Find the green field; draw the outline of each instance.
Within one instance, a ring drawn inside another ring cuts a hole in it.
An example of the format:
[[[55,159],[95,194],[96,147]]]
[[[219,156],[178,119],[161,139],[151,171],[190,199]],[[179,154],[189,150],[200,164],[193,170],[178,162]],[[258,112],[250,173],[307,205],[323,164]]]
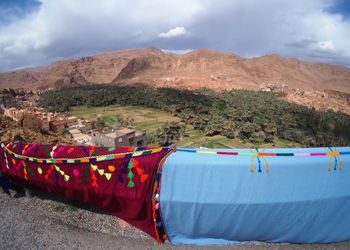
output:
[[[165,112],[155,109],[138,106],[122,106],[117,104],[103,107],[87,107],[85,106],[73,107],[65,114],[76,116],[83,119],[96,120],[98,116],[105,121],[107,126],[113,127],[116,121],[116,116],[118,115],[124,118],[135,119],[133,129],[145,131],[149,135],[168,121],[180,121],[180,119],[171,115],[170,113]],[[238,139],[229,139],[221,135],[213,136],[206,136],[204,132],[194,129],[191,125],[186,125],[186,135],[177,143],[178,147],[196,148],[200,147],[211,148],[237,148],[258,147],[262,148],[275,147],[297,147],[300,145],[284,140],[276,140],[275,144],[270,143],[268,144],[258,144],[246,143]],[[150,144],[149,146],[159,146]]]

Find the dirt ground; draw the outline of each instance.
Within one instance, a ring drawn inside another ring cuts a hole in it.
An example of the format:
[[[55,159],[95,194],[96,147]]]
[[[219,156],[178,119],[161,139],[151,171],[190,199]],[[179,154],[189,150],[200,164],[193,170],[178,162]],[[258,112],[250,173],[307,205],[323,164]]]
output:
[[[332,244],[303,244],[271,243],[255,242],[240,244],[201,246],[186,245],[178,246],[174,246],[167,242],[163,245],[159,244],[144,233],[132,227],[113,216],[106,214],[99,210],[88,205],[76,204],[60,198],[52,194],[42,193],[34,193],[34,198],[26,198],[21,190],[11,190],[13,198],[9,198],[6,194],[0,192],[0,249],[4,250],[13,249],[100,249],[195,249],[291,249],[350,249],[350,241],[343,242]]]

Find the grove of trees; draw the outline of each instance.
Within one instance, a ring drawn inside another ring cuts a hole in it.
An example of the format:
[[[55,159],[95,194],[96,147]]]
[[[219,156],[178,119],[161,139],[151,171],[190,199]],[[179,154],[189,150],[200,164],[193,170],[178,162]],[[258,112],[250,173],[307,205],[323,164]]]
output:
[[[166,111],[180,118],[184,123],[193,125],[194,128],[205,132],[208,136],[221,135],[231,138],[236,138],[253,142],[273,142],[277,137],[297,142],[305,146],[343,146],[350,145],[350,116],[343,113],[316,111],[305,106],[280,100],[284,94],[258,91],[240,90],[217,92],[206,89],[195,90],[195,91],[166,88],[138,87],[128,87],[105,85],[91,85],[45,92],[42,96],[41,105],[49,111],[57,111],[61,112],[68,111],[70,107],[83,105],[90,106],[105,106],[113,104],[130,105],[139,105]]]

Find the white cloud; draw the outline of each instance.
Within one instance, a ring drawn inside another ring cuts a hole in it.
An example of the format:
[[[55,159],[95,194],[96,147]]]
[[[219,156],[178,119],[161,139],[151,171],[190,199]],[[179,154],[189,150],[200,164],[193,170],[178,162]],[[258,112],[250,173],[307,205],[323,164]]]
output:
[[[335,48],[333,41],[330,40],[330,41],[319,42],[318,45],[320,49],[325,50],[334,50]]]
[[[163,52],[168,53],[181,54],[185,54],[190,52],[194,50],[190,49],[176,50],[175,50],[162,49]]]
[[[136,0],[132,2],[125,0],[72,0],[41,0],[41,4],[38,10],[22,19],[15,21],[4,27],[0,27],[0,71],[7,71],[30,64],[30,58],[35,65],[44,65],[58,58],[67,58],[78,57],[113,50],[132,48],[142,48],[150,46],[157,42],[158,34],[169,27],[181,26],[186,23],[191,23],[198,13],[202,11],[201,0],[181,0],[177,1],[149,0]]]
[[[159,32],[158,37],[163,38],[170,38],[184,35],[188,32],[187,31],[184,27],[175,27],[175,28],[168,30],[170,31],[160,33]]]
[[[123,0],[41,0],[41,4],[35,12],[20,19],[14,19],[9,25],[0,27],[0,72],[31,65],[35,66],[47,64],[55,60],[86,56],[106,51],[130,48],[142,48],[154,46],[170,51],[185,51],[189,49],[206,48],[235,53],[244,56],[257,56],[274,53],[289,57],[295,57],[303,60],[318,61],[350,65],[350,19],[337,14],[328,13],[325,9],[331,5],[333,0],[295,0],[291,1],[269,0],[217,0],[137,0],[133,1]],[[166,39],[180,36],[182,39]]]

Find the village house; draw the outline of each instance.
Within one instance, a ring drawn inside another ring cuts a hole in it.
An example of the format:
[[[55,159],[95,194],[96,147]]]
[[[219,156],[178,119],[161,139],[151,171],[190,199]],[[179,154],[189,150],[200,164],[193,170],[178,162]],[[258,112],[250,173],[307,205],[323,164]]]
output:
[[[49,125],[50,131],[57,133],[58,133],[64,130],[66,126],[66,120],[64,119],[54,119],[49,121]]]
[[[70,129],[69,132],[73,140],[79,143],[83,144],[92,145],[92,138],[91,136],[87,134],[83,134],[79,129]]]
[[[69,125],[68,128],[69,130],[76,129],[80,130],[82,133],[86,133],[90,130],[92,129],[92,122],[88,120],[78,119],[78,122],[75,124]]]
[[[46,131],[49,131],[50,129],[49,121],[47,117],[43,117],[41,118],[42,124],[42,129]]]
[[[70,129],[69,132],[71,135],[73,139],[74,135],[82,133],[79,129]]]
[[[68,127],[73,125],[78,124],[78,118],[74,116],[70,116],[66,118],[66,124]]]
[[[46,113],[42,113],[37,111],[35,112],[31,111],[33,112],[27,112],[25,109],[24,111],[25,113],[33,115],[41,122],[41,128],[46,131],[49,131],[50,129],[49,125],[49,121],[47,117]]]
[[[93,124],[92,121],[88,120],[84,120],[80,119],[79,121],[79,125],[80,124],[85,127],[83,129],[82,131],[84,132],[85,129],[85,133],[86,132],[90,130],[93,128]]]
[[[24,110],[17,109],[12,107],[13,108],[5,108],[4,111],[4,115],[9,117],[15,121],[19,121],[23,116],[25,112],[24,111]]]
[[[137,131],[132,129],[124,128],[123,128],[115,130],[107,131],[92,130],[91,133],[93,145],[99,146],[112,147],[135,146],[145,146],[147,142],[146,139],[146,134],[145,132]]]
[[[9,117],[15,121],[20,121],[26,114],[35,116],[41,123],[41,129],[48,131],[51,131],[55,133],[61,133],[64,129],[69,128],[74,128],[79,129],[81,134],[80,137],[79,142],[85,141],[85,143],[91,142],[91,136],[84,134],[91,130],[93,126],[92,122],[88,120],[79,119],[75,116],[71,116],[67,117],[61,113],[54,112],[56,113],[48,112],[47,114],[43,108],[35,107],[27,107],[24,109],[19,109],[12,107],[7,108],[2,104],[0,103],[5,116]]]

